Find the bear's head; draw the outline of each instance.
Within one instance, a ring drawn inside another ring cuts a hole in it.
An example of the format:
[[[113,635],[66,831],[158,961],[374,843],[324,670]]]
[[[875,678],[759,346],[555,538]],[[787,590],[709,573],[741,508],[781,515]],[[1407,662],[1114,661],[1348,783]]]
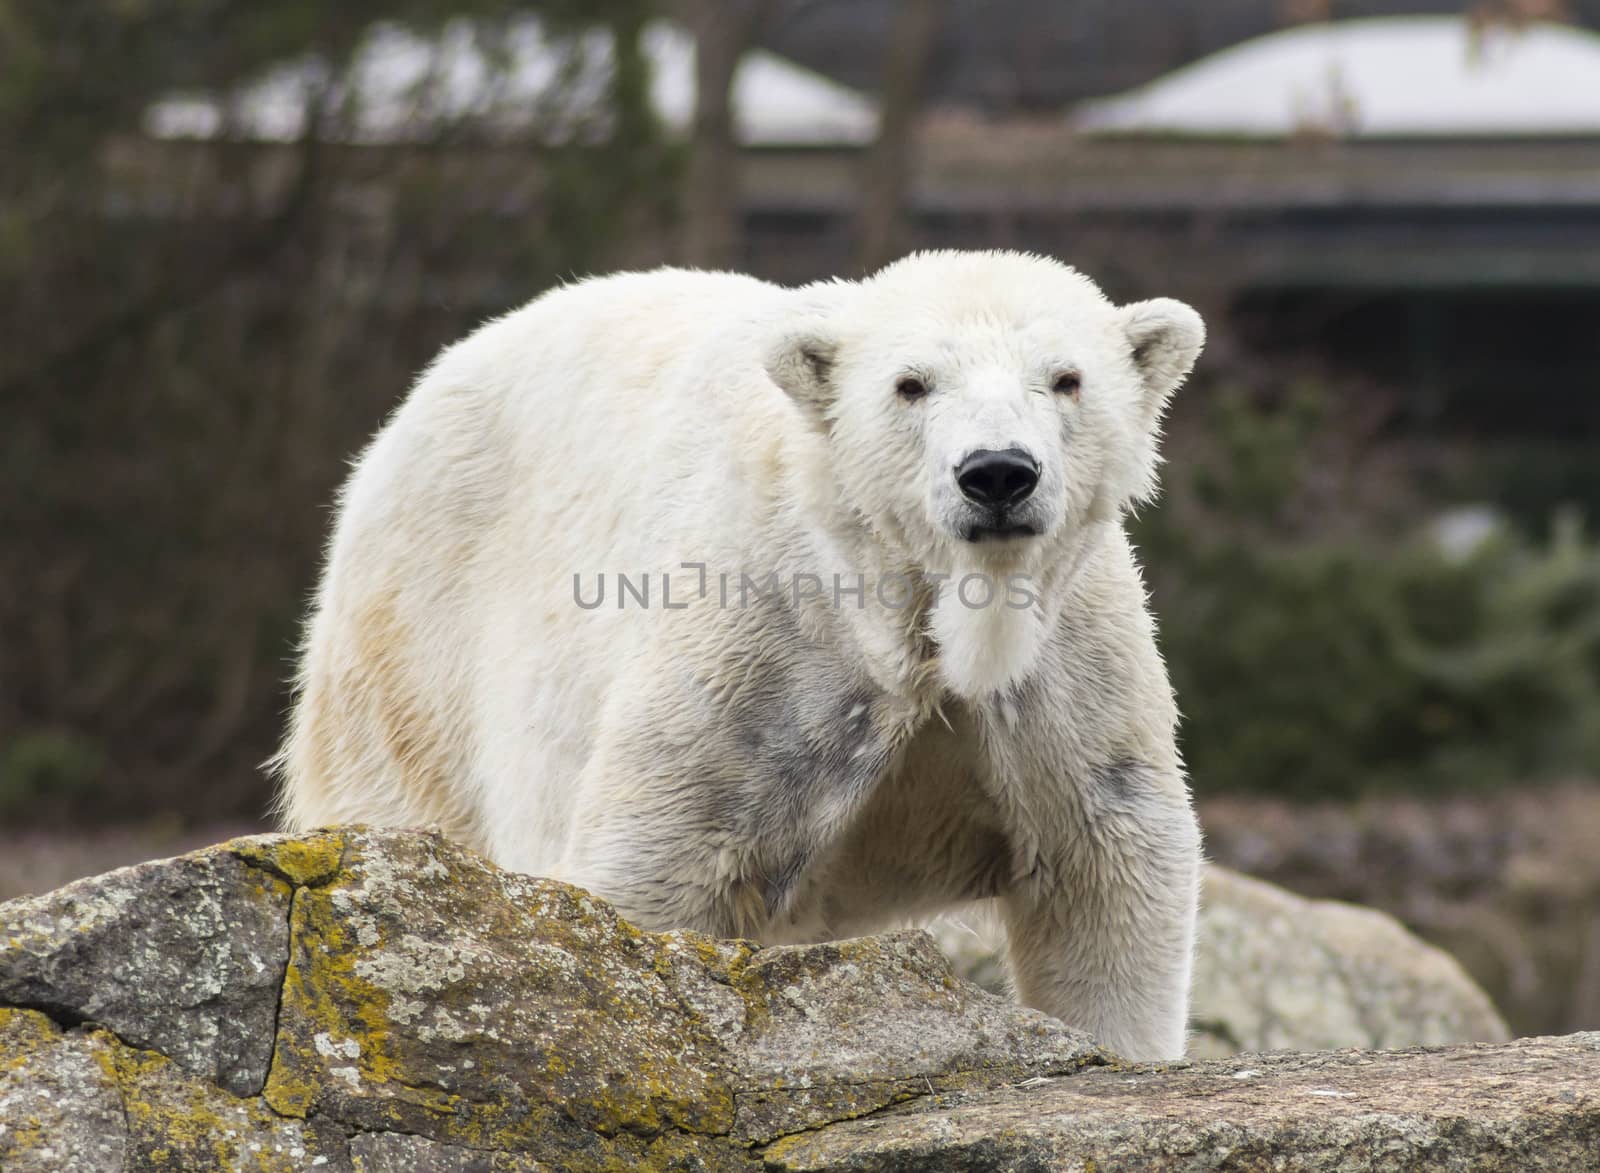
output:
[[[1086,526],[1115,519],[1154,491],[1160,423],[1169,398],[1190,370],[1204,342],[1204,326],[1193,308],[1166,298],[1117,307],[1083,274],[1047,258],[1009,252],[926,252],[904,258],[864,281],[824,283],[799,289],[766,355],[766,371],[824,436],[828,478],[843,505],[901,558],[938,573],[1045,574],[1075,550]],[[979,690],[1017,678],[1020,656],[1002,656],[1007,662],[969,682]]]

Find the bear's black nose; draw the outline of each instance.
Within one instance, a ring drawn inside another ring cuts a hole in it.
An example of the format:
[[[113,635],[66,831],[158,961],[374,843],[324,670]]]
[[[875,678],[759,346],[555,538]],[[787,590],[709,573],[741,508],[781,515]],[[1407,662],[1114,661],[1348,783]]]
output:
[[[983,449],[975,451],[965,458],[955,470],[957,484],[965,497],[976,504],[991,507],[1007,507],[1025,500],[1037,487],[1039,466],[1029,454],[1017,447],[999,451]]]

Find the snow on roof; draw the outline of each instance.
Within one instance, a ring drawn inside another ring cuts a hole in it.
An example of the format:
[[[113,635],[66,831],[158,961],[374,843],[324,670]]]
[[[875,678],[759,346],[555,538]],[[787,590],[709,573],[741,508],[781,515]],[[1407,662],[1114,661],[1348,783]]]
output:
[[[1307,25],[1269,34],[1218,53],[1123,95],[1084,104],[1078,111],[1077,123],[1089,131],[1277,137],[1312,131],[1344,136],[1600,135],[1600,34],[1543,22],[1519,29],[1497,25],[1479,28],[1458,17],[1396,17]]]
[[[599,112],[614,58],[609,34],[599,29],[568,37],[549,35],[535,17],[523,17],[491,40],[468,20],[451,21],[438,36],[423,37],[395,24],[373,25],[343,78],[333,79],[326,65],[311,56],[279,65],[228,96],[171,94],[146,110],[145,131],[159,138],[232,137],[276,141],[299,139],[309,108],[326,88],[345,115],[331,137],[367,144],[430,138],[441,126],[469,120],[507,134],[537,129],[546,139],[563,140],[578,134]],[[746,53],[735,76],[732,93],[736,133],[741,142],[754,145],[861,144],[876,134],[876,106],[861,94],[762,49]],[[651,97],[658,115],[674,131],[685,131],[694,112],[694,38],[668,23],[654,22],[645,31],[642,46],[652,68]]]
[[[864,144],[874,138],[877,128],[876,103],[856,91],[766,50],[747,50],[733,79],[732,100],[737,134],[741,142],[752,145]],[[659,115],[674,129],[686,129],[692,117],[695,101],[695,49],[693,37],[670,25],[658,22],[646,34],[645,45],[653,70],[652,96]]]

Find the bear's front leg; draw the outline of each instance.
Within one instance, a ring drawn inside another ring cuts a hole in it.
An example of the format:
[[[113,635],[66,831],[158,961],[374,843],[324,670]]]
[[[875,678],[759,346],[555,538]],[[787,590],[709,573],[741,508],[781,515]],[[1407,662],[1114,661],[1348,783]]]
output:
[[[1011,885],[1000,897],[1014,982],[1021,1001],[1088,1032],[1114,1052],[1134,1060],[1181,1058],[1185,1047],[1201,852],[1199,829],[1181,776],[1124,758],[1064,775],[1015,776],[999,786],[1007,794],[1014,869]],[[1042,766],[1030,753],[1026,766]]]

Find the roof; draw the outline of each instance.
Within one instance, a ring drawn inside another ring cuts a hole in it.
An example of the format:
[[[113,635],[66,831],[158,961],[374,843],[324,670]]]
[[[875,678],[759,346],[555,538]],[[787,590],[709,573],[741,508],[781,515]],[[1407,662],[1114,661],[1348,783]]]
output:
[[[171,94],[148,107],[145,119],[146,132],[160,138],[236,138],[289,142],[300,137],[313,98],[326,88],[345,113],[330,137],[361,143],[403,142],[431,138],[443,127],[466,121],[506,136],[536,130],[542,138],[559,141],[584,134],[600,113],[614,57],[609,33],[596,29],[569,38],[550,35],[536,17],[521,17],[495,37],[467,20],[450,21],[438,35],[424,36],[390,23],[372,25],[343,78],[335,79],[324,62],[310,56],[278,65],[229,95]],[[876,130],[876,105],[859,93],[765,50],[747,53],[735,77],[732,96],[737,137],[747,145],[859,144],[871,140]],[[686,130],[694,109],[694,39],[666,22],[654,22],[644,33],[643,49],[652,67],[651,97],[659,117],[676,132]]]
[[[1520,29],[1499,25],[1480,27],[1460,17],[1398,17],[1306,25],[1263,36],[1213,55],[1124,94],[1078,107],[1077,124],[1093,132],[1281,137],[1310,132],[1352,137],[1542,136],[1600,135],[1600,35],[1564,25],[1537,23]]]

